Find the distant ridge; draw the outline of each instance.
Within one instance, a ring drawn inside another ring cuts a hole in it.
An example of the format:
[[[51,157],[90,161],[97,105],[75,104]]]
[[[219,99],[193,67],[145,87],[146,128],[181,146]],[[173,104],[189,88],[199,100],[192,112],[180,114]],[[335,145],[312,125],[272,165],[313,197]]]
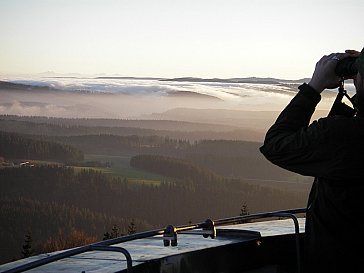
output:
[[[168,92],[168,96],[175,97],[187,97],[194,98],[207,99],[217,101],[223,101],[223,100],[217,97],[210,95],[203,94],[195,92],[189,91],[179,91],[177,92]]]
[[[33,89],[50,90],[54,90],[52,87],[36,85],[22,84],[18,83],[14,83],[6,81],[0,81],[0,89],[17,90],[24,90],[28,89],[29,90]]]
[[[226,79],[216,78],[212,78],[204,79],[206,78],[186,77],[183,77],[179,78],[161,79],[161,81],[169,81],[190,82],[211,82],[232,83],[243,83],[264,84],[271,84],[292,83],[301,83],[306,82],[310,79],[306,78],[295,80],[289,80],[270,78],[249,77],[245,78],[232,78]]]
[[[163,78],[145,77],[128,77],[112,76],[99,76],[101,77],[96,77],[93,79],[122,79],[139,80],[166,80]]]

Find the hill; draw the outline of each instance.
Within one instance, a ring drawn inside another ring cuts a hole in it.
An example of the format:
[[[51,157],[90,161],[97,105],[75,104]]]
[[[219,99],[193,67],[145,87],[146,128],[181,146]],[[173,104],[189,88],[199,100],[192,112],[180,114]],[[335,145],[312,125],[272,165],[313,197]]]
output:
[[[207,78],[186,77],[183,77],[179,78],[159,79],[162,81],[168,81],[189,82],[208,82],[229,83],[242,83],[271,84],[292,83],[302,83],[308,81],[309,79],[288,80],[272,78],[247,77],[245,78],[230,78],[226,79],[216,78],[211,78],[205,79]]]
[[[71,136],[97,134],[110,134],[124,136],[134,135],[145,136],[156,136],[167,137],[177,139],[187,139],[193,141],[203,139],[222,139],[257,140],[262,139],[262,134],[256,131],[237,127],[232,125],[227,125],[204,123],[181,121],[168,119],[142,120],[103,119],[73,119],[59,118],[37,117],[2,115],[0,118],[0,126],[2,131],[29,134],[35,134],[51,136]]]
[[[25,135],[16,134],[12,133],[8,133],[0,131],[0,156],[7,158],[14,159],[30,159],[49,160],[53,160],[66,163],[82,161],[84,157],[83,153],[71,146],[42,140],[37,140]]]

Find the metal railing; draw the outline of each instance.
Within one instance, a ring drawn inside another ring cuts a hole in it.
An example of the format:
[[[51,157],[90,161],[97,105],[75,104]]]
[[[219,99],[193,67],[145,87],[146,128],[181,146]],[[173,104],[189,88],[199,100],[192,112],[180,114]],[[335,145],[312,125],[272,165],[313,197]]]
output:
[[[125,255],[127,262],[127,272],[132,273],[132,259],[130,253],[125,248],[119,247],[113,247],[109,245],[117,244],[139,239],[151,237],[159,235],[163,235],[163,241],[165,246],[177,246],[177,233],[197,229],[202,229],[203,236],[214,238],[216,237],[216,227],[219,226],[239,224],[251,220],[259,220],[259,219],[276,217],[285,218],[290,218],[293,220],[295,228],[296,249],[297,263],[297,272],[300,273],[301,269],[301,259],[299,235],[299,225],[298,220],[295,214],[299,214],[307,212],[305,208],[268,212],[256,214],[220,219],[213,221],[209,219],[201,223],[179,226],[175,227],[171,225],[168,226],[164,229],[159,229],[133,234],[111,239],[88,245],[72,249],[59,253],[34,261],[30,262],[8,270],[3,271],[2,273],[17,273],[26,271],[32,269],[69,257],[79,254],[91,251],[110,251],[119,252]]]
[[[117,247],[97,245],[88,245],[78,248],[72,249],[44,258],[19,266],[9,270],[3,271],[3,273],[13,273],[22,272],[42,266],[56,261],[83,253],[91,251],[106,251],[119,252],[125,255],[127,262],[127,272],[132,273],[132,259],[130,253],[125,249],[121,247]]]

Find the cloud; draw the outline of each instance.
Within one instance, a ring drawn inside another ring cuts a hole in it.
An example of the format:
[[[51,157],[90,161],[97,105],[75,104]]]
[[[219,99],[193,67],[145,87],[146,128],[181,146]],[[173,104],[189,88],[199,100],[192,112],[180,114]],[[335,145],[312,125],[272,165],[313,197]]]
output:
[[[14,101],[10,103],[5,103],[0,105],[0,113],[3,114],[21,115],[30,116],[48,115],[51,114],[55,116],[64,116],[67,111],[64,107],[60,107],[52,104],[40,103],[29,102],[25,102],[14,100],[16,101]]]

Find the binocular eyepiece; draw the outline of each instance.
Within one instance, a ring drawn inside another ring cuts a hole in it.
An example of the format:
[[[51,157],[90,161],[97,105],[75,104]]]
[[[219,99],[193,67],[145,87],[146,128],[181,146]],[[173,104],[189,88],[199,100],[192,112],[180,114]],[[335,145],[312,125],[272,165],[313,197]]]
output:
[[[336,68],[335,67],[335,72],[338,76],[346,78],[350,78],[354,76],[358,73],[357,61],[358,57],[348,57],[343,59],[338,62]]]

